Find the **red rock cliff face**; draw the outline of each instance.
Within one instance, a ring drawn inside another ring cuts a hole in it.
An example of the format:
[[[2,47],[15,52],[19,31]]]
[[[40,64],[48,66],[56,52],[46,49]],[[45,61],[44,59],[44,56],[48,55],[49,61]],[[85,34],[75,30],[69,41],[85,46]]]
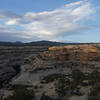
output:
[[[68,46],[54,47],[50,47],[48,51],[43,53],[42,56],[43,58],[47,58],[50,59],[48,58],[52,59],[53,57],[53,59],[64,60],[73,60],[88,61],[99,61],[100,59],[100,52],[96,47],[89,45],[80,45],[74,46],[76,45],[70,45],[72,46]]]

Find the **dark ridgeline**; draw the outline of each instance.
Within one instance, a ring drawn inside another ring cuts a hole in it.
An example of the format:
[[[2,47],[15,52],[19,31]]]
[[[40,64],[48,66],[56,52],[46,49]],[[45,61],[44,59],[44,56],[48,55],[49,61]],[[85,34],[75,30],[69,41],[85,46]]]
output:
[[[44,40],[42,41],[37,41],[24,43],[19,41],[15,42],[2,42],[1,40],[0,45],[1,46],[2,44],[2,46],[6,45],[4,46],[51,46],[60,45],[64,45],[68,43],[57,42],[49,41]]]

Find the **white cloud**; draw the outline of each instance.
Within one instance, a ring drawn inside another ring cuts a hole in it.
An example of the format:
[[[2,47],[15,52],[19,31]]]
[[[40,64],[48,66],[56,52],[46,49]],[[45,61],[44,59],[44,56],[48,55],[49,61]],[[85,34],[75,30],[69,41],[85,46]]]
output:
[[[7,25],[11,25],[18,24],[19,19],[14,19],[10,20],[8,20],[8,21],[4,23]]]
[[[71,33],[75,33],[79,31],[84,29],[84,26],[82,25],[78,25],[81,24],[81,21],[86,20],[89,16],[90,15],[94,13],[95,12],[93,8],[91,8],[91,3],[86,1],[78,1],[80,2],[70,3],[72,4],[67,4],[62,7],[58,9],[56,9],[52,11],[48,11],[37,13],[32,12],[28,12],[25,16],[25,20],[26,19],[33,21],[25,26],[28,26],[26,27],[26,31],[34,35],[34,34],[40,36],[40,38],[44,38],[44,37],[49,39],[54,38],[56,38],[58,36],[63,36],[63,35],[65,36]]]
[[[6,26],[13,25],[18,25],[24,28],[23,34],[24,33],[25,35],[29,34],[28,35],[35,37],[34,36],[39,38],[42,39],[57,40],[58,37],[66,36],[65,37],[69,34],[80,32],[80,31],[85,29],[86,25],[82,24],[82,20],[83,21],[85,22],[90,15],[94,13],[95,13],[95,9],[92,8],[90,2],[86,0],[82,0],[80,1],[68,4],[65,5],[60,8],[50,11],[46,11],[37,13],[33,12],[27,12],[23,17],[19,17],[16,15],[17,17],[14,17],[15,15],[11,14],[12,16],[9,15],[11,18],[6,22],[5,23]],[[2,14],[5,15],[7,14]]]

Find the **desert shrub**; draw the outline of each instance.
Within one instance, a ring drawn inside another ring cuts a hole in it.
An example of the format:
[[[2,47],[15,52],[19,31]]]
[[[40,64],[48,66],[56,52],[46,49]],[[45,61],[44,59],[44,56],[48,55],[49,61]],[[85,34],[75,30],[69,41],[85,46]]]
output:
[[[40,99],[41,100],[57,100],[55,99],[54,99],[46,95],[44,94],[46,93],[43,93]]]
[[[89,86],[89,80],[86,80],[82,82],[81,85],[85,87]]]
[[[90,93],[88,97],[88,100],[100,100],[100,72],[96,70],[94,71],[88,75],[89,85],[93,85],[92,86]]]
[[[66,75],[61,74],[51,74],[46,76],[42,79],[41,83],[48,83],[53,82],[53,81],[58,79],[59,78]]]
[[[100,100],[100,97],[94,96],[88,96],[88,100]]]
[[[30,59],[25,59],[24,64],[29,64],[31,62]]]
[[[88,100],[100,100],[100,83],[96,83],[98,84],[95,84],[92,88],[88,97]]]
[[[28,88],[33,86],[23,85],[11,85],[10,89],[11,87],[11,90],[15,90],[13,91],[18,90]]]
[[[66,98],[70,96],[70,89],[69,84],[70,86],[70,80],[63,76],[64,77],[59,78],[58,82],[55,84],[55,90],[58,95],[61,99],[61,100],[65,100]]]
[[[92,71],[94,72],[88,74],[89,85],[94,85],[96,83],[100,82],[100,72],[96,71]]]
[[[85,77],[84,73],[79,70],[72,70],[72,78],[73,78],[75,82],[79,82],[79,83],[83,81],[85,78]]]
[[[100,72],[96,70],[94,71],[87,76],[90,78],[95,78],[100,77]]]
[[[68,79],[68,78],[65,77],[67,76],[62,76],[64,77],[59,78],[58,82],[55,84],[55,90],[58,95],[61,99],[62,100],[67,100],[70,96],[74,95],[78,95],[79,96],[84,95],[80,92],[80,88],[78,88],[78,83],[76,81]]]
[[[34,89],[38,89],[39,88],[36,84],[34,87]]]
[[[32,90],[27,89],[24,87],[19,87],[15,89],[13,95],[8,97],[6,100],[33,100],[35,98],[34,91]]]
[[[53,69],[50,67],[46,67],[48,68],[37,68],[29,72],[32,73],[34,73],[32,72],[37,73],[39,71],[43,71],[41,70],[45,71],[43,70]]]
[[[92,87],[90,94],[90,96],[94,96],[98,95],[99,92],[100,94],[100,83],[96,84]]]

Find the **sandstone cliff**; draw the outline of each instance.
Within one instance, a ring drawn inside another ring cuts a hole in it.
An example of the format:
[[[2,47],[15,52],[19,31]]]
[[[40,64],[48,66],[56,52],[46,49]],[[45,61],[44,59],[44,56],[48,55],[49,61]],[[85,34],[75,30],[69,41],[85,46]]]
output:
[[[44,93],[49,96],[52,97],[56,98],[57,96],[57,94],[55,90],[55,84],[57,81],[58,77],[60,77],[64,75],[71,81],[73,81],[72,74],[73,70],[79,70],[87,75],[87,73],[91,73],[96,70],[100,71],[100,52],[98,48],[92,45],[72,45],[68,46],[52,47],[51,47],[46,51],[42,53],[41,53],[37,56],[31,56],[27,59],[25,61],[21,68],[21,72],[20,75],[12,79],[11,85],[19,85],[36,86],[40,88],[36,89],[37,92],[36,93],[37,99],[35,100],[40,100],[41,95]],[[71,100],[83,100],[83,99],[87,100],[87,95],[89,92],[90,87],[89,86],[87,87],[81,86],[82,84],[79,85],[81,93],[83,93],[83,95],[81,97],[76,95],[77,96],[72,95],[70,99]],[[85,80],[83,81],[88,81],[86,80]]]

